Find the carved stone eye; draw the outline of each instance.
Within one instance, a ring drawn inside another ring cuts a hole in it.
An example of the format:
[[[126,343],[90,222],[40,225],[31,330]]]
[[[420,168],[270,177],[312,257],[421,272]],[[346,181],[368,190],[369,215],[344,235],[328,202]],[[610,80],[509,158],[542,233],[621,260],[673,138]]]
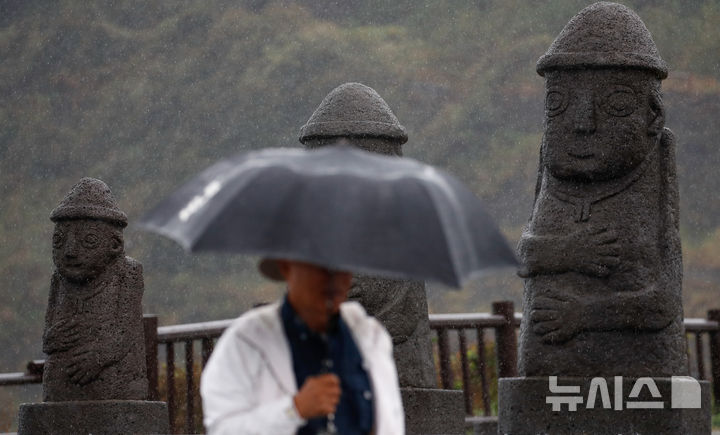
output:
[[[64,234],[60,231],[55,231],[53,235],[52,242],[52,244],[53,248],[58,249],[62,247],[64,243],[65,238]]]
[[[85,236],[82,240],[82,246],[87,249],[92,249],[96,248],[99,244],[100,240],[98,236],[94,233],[89,233],[85,235]]]
[[[621,117],[627,116],[633,113],[636,107],[637,103],[636,95],[632,89],[626,86],[618,85],[605,94],[602,105],[606,113],[612,116]]]
[[[568,99],[566,93],[562,88],[555,87],[548,89],[546,96],[545,102],[546,112],[548,117],[552,117],[564,112],[566,108],[568,103]]]

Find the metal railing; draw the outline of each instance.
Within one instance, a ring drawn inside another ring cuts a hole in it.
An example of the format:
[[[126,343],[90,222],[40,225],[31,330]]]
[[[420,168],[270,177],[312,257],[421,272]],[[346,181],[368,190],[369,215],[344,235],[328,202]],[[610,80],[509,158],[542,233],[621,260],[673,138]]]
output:
[[[495,302],[491,313],[431,314],[429,318],[431,327],[435,334],[434,339],[440,389],[463,389],[465,410],[468,417],[475,414],[474,399],[479,397],[479,413],[488,416],[492,414],[491,397],[491,382],[498,378],[517,376],[517,328],[520,324],[521,314],[515,312],[512,302]],[[163,396],[168,403],[172,433],[196,433],[202,431],[200,403],[197,391],[200,373],[212,352],[215,341],[231,323],[233,319],[198,323],[157,327],[157,316],[144,316],[146,357],[148,364],[149,400],[159,400]],[[711,381],[716,403],[720,406],[720,310],[710,310],[707,319],[689,318],[684,321],[687,336],[690,374],[699,379]],[[41,383],[43,361],[33,361],[28,364],[26,372],[0,374],[0,386]],[[473,343],[475,348],[472,360],[469,356]],[[178,365],[178,353],[184,361]],[[472,382],[474,376],[479,382]]]

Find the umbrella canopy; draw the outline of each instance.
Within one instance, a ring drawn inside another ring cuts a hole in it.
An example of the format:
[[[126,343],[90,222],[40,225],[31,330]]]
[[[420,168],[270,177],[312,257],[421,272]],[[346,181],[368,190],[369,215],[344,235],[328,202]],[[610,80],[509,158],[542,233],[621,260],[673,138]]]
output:
[[[488,267],[517,265],[515,256],[478,199],[457,179],[437,169],[408,158],[388,157],[339,144],[310,151],[294,148],[276,148],[247,153],[216,163],[188,182],[141,219],[139,226],[173,239],[190,251],[208,250],[260,255],[267,258],[285,258],[322,265],[329,268],[389,277],[432,280],[458,287]]]

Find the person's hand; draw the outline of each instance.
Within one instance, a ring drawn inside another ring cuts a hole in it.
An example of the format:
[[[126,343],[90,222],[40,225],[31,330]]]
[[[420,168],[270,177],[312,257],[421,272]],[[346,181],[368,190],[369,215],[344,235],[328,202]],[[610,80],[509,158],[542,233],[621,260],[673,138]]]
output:
[[[334,374],[329,373],[316,376],[307,377],[303,385],[299,391],[294,397],[294,401],[295,407],[298,413],[303,419],[307,419],[325,416],[335,412],[341,394],[340,379]]]

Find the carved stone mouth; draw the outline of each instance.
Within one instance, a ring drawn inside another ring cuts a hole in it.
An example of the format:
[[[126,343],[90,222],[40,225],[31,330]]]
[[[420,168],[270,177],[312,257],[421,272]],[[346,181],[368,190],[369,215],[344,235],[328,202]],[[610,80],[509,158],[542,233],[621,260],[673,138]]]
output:
[[[578,159],[589,159],[593,157],[594,157],[594,153],[589,153],[585,154],[569,152],[567,154],[572,157]]]

